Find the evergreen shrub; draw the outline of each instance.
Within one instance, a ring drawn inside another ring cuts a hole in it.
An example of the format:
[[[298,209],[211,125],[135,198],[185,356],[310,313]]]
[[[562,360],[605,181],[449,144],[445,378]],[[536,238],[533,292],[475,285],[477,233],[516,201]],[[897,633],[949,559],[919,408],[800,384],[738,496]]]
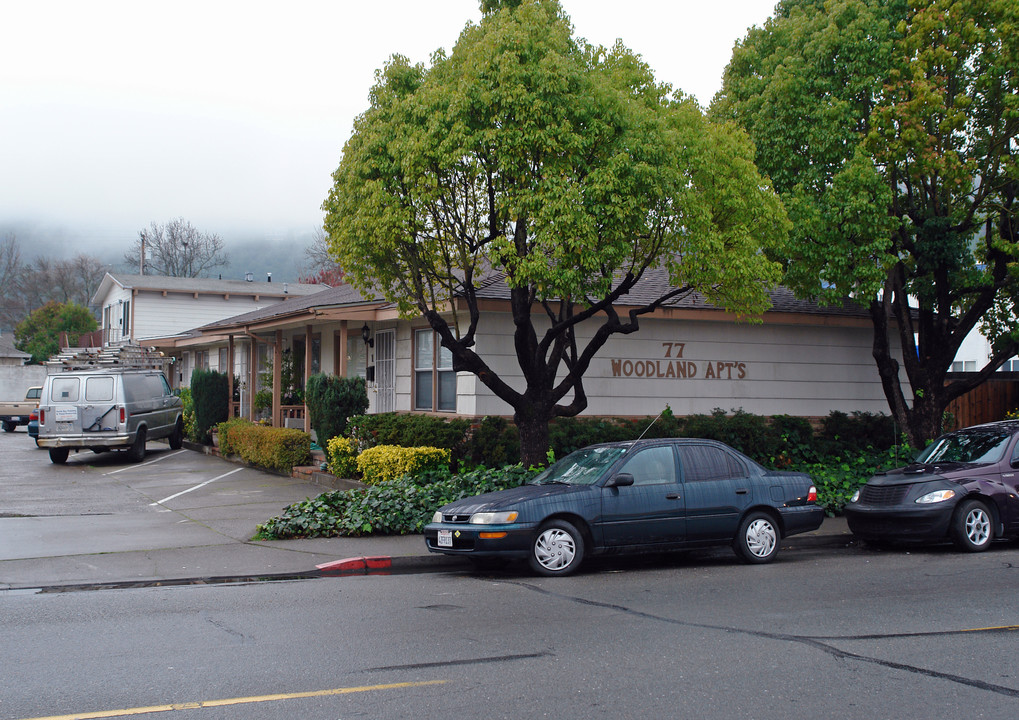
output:
[[[311,427],[315,430],[319,445],[325,449],[329,441],[344,434],[349,418],[362,414],[367,410],[369,403],[365,379],[360,377],[343,378],[328,374],[314,374],[308,379],[305,390],[305,399],[308,409]]]
[[[237,455],[244,461],[257,466],[289,474],[294,466],[306,465],[311,462],[310,434],[296,429],[278,428],[252,423],[245,419],[236,418],[219,424],[220,452],[226,455]]]
[[[211,429],[218,424],[227,420],[229,416],[229,380],[226,374],[198,368],[193,371],[191,379],[191,388],[195,417],[194,435],[197,442],[209,444]]]

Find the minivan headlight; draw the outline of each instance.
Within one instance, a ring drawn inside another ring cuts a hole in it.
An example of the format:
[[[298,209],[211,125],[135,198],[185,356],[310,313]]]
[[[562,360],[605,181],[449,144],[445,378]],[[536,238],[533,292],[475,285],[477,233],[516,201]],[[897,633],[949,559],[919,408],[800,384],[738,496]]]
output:
[[[474,513],[471,517],[469,522],[472,524],[505,524],[514,522],[518,516],[518,511],[505,511],[501,512],[484,512]]]
[[[928,493],[915,500],[916,503],[921,504],[933,504],[947,501],[955,496],[955,490],[940,490]]]
[[[858,488],[853,494],[850,499],[849,502],[851,503],[855,503],[859,501],[861,492]]]

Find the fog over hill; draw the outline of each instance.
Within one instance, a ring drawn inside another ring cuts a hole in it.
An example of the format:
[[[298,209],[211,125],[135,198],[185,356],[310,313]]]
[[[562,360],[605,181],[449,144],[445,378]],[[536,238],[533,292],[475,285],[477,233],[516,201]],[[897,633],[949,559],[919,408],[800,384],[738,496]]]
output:
[[[221,232],[198,228],[204,232],[217,232],[223,240],[228,265],[216,268],[210,276],[241,279],[250,271],[256,278],[263,281],[270,272],[274,282],[295,282],[308,269],[305,249],[312,244],[315,227],[303,232],[287,231],[269,234],[246,231]],[[124,260],[124,256],[137,240],[137,232],[127,236],[122,232],[110,233],[101,228],[72,229],[24,223],[16,224],[0,225],[0,238],[12,233],[20,246],[23,264],[32,265],[37,258],[44,257],[54,260],[69,259],[80,253],[92,255],[100,259],[111,271],[134,274],[138,272],[137,267],[128,265]]]

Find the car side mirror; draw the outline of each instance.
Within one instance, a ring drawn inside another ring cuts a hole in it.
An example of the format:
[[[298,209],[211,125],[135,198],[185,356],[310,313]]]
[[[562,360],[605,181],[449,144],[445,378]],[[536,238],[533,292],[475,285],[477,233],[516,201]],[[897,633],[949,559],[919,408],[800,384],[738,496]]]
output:
[[[615,487],[632,486],[634,483],[634,478],[632,474],[626,473],[620,473],[606,481],[605,487]]]

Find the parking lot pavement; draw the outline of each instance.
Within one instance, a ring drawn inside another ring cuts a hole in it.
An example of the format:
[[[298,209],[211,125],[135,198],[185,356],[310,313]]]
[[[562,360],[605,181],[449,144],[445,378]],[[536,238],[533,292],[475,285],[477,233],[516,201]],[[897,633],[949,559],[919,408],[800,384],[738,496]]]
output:
[[[208,577],[300,573],[313,571],[317,565],[352,556],[385,552],[394,556],[423,551],[420,536],[374,539],[371,549],[357,539],[323,539],[280,542],[252,542],[258,525],[290,504],[321,493],[324,488],[307,482],[266,472],[188,450],[172,451],[166,444],[150,441],[144,462],[128,464],[121,453],[72,453],[66,465],[54,465],[24,432],[0,433],[0,495],[0,589]]]

